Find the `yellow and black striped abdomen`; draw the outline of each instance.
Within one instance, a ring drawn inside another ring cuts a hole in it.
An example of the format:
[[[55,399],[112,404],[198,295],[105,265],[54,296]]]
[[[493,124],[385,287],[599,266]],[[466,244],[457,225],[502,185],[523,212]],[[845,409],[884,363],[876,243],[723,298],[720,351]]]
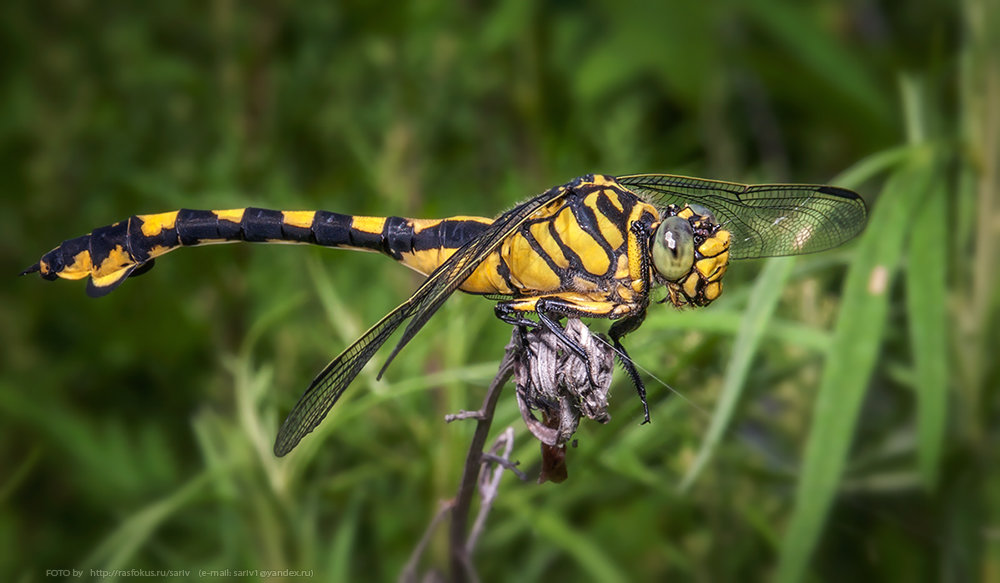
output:
[[[122,221],[95,230],[89,234],[65,241],[24,272],[29,273],[37,271],[46,279],[80,279],[90,276],[87,289],[90,296],[101,296],[113,290],[126,278],[147,271],[155,258],[178,247],[231,242],[299,243],[380,252],[424,274],[430,273],[464,243],[480,235],[493,221],[478,217],[456,217],[438,220],[354,216],[322,211],[287,211],[247,208],[227,210],[181,210],[149,215],[136,215]]]

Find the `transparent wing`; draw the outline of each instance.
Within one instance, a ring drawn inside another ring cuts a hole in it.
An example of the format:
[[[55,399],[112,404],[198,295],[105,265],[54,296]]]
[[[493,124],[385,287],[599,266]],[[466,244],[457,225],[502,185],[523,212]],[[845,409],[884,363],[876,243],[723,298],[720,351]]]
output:
[[[682,206],[686,203],[700,204],[712,211],[723,227],[732,233],[731,256],[739,259],[812,253],[836,247],[859,234],[864,228],[867,211],[864,201],[854,192],[833,186],[784,184],[748,185],[670,175],[630,175],[616,178],[620,183],[651,204],[662,207],[671,204]]]
[[[410,298],[383,318],[340,354],[319,373],[291,411],[279,430],[274,447],[275,455],[281,457],[291,451],[303,437],[315,429],[361,370],[398,327],[408,319],[413,318],[383,368],[383,372],[394,357],[488,255],[528,218],[545,205],[564,196],[568,189],[565,185],[552,189],[508,211],[497,218],[483,234],[461,247],[429,276]]]

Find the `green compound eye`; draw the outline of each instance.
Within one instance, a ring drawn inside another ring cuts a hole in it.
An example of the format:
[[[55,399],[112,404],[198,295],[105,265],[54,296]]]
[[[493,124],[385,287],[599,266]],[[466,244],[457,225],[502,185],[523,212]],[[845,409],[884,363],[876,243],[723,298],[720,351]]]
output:
[[[693,229],[687,220],[673,215],[663,220],[657,229],[652,248],[652,255],[654,267],[665,280],[672,281],[679,280],[689,273],[694,263],[694,244]]]

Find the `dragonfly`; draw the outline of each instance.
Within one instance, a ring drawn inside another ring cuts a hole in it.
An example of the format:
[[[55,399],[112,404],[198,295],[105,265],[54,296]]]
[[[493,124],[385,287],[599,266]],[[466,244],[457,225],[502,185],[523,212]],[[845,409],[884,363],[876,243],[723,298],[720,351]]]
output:
[[[157,257],[178,247],[230,242],[288,242],[379,252],[426,276],[415,292],[333,359],[313,380],[278,430],[273,454],[283,457],[318,426],[358,374],[396,330],[407,324],[378,376],[456,290],[495,300],[495,315],[511,325],[549,330],[571,351],[586,361],[585,349],[566,335],[559,322],[563,318],[605,318],[613,321],[607,333],[623,367],[643,402],[645,423],[650,420],[644,385],[621,340],[642,325],[654,289],[667,289],[661,302],[678,308],[707,306],[722,294],[722,281],[730,260],[813,253],[839,246],[859,234],[866,224],[867,208],[861,196],[847,189],[825,185],[789,184],[751,185],[665,174],[639,174],[626,176],[586,175],[552,188],[491,218],[461,215],[437,220],[349,215],[326,211],[289,211],[248,208],[221,210],[179,210],[131,217],[62,243],[21,274],[38,273],[46,280],[87,278],[87,292],[92,298],[107,295],[127,279],[149,271]]]

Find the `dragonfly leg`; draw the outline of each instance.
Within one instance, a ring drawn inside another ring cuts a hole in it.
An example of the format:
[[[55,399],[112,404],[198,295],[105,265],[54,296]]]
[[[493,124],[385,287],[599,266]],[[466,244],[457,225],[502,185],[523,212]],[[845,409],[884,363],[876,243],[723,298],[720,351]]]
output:
[[[528,330],[537,328],[540,324],[521,315],[521,313],[511,308],[510,304],[502,302],[495,305],[495,314],[497,318],[504,322],[513,326],[517,329],[518,337],[521,346],[525,349],[534,353],[534,349],[528,339]]]
[[[558,300],[553,301],[547,298],[541,298],[536,303],[535,308],[540,322],[549,331],[553,334],[568,348],[587,364],[589,369],[589,359],[587,354],[583,347],[576,341],[567,336],[563,328],[557,321],[568,314],[558,309],[560,304]]]
[[[519,314],[524,313],[505,302],[498,303],[495,308],[495,314],[501,321],[518,327],[521,331],[521,339],[527,347],[526,330],[542,326],[558,338],[561,343],[569,349],[589,366],[589,360],[586,352],[580,344],[566,335],[558,320],[567,315],[576,315],[577,310],[566,310],[566,306],[573,306],[560,301],[542,297],[537,299],[533,306],[533,312],[538,316],[538,323]]]
[[[620,363],[633,383],[642,402],[644,413],[644,419],[643,424],[650,422],[650,417],[645,388],[640,376],[632,360],[621,342],[621,338],[628,333],[636,329],[643,322],[645,315],[645,310],[615,322],[609,330],[609,336],[618,353]]]
[[[610,332],[615,348],[625,357],[620,359],[627,373],[635,385],[644,404],[646,421],[648,421],[648,408],[645,401],[645,389],[635,368],[621,344],[620,338],[638,327],[645,315],[644,304],[624,304],[608,301],[568,299],[557,296],[540,296],[499,302],[494,310],[500,320],[516,325],[533,328],[543,326],[560,340],[564,346],[585,362],[590,375],[590,360],[585,349],[577,342],[568,337],[557,321],[563,317],[598,317],[623,318],[612,325]],[[538,323],[518,314],[535,313],[539,319]],[[615,310],[627,308],[616,314]],[[591,383],[596,386],[591,377]]]
[[[529,319],[522,314],[528,313],[515,309],[509,302],[501,302],[495,305],[495,314],[497,318],[506,323],[515,326],[523,328],[533,329],[539,326],[539,323]]]
[[[540,322],[549,331],[558,338],[561,343],[578,357],[585,364],[589,382],[593,387],[598,385],[593,377],[590,358],[586,350],[575,340],[566,335],[564,328],[557,321],[563,317],[572,316],[578,317],[585,314],[579,308],[572,303],[559,298],[541,297],[535,304],[535,310]]]

